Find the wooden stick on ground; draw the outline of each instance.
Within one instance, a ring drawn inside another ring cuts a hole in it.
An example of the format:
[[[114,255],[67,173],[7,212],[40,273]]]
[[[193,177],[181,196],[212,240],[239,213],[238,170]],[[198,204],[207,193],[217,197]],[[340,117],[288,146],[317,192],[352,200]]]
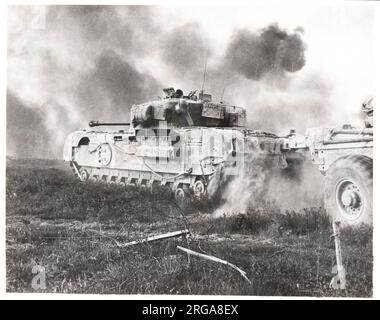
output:
[[[183,236],[189,233],[189,230],[187,229],[183,230],[181,230],[164,234],[148,237],[144,239],[130,242],[126,243],[119,243],[119,242],[115,240],[117,246],[120,247],[125,247],[132,246],[137,244],[146,243],[159,240],[171,238],[181,236]]]
[[[329,286],[335,289],[346,289],[346,281],[345,270],[343,265],[342,256],[342,252],[340,238],[340,221],[334,219],[333,224],[333,231],[335,233],[331,236],[334,237],[335,245],[337,269],[337,276],[335,276]]]
[[[246,272],[242,270],[235,265],[225,260],[212,256],[196,252],[192,250],[186,248],[180,247],[182,246],[177,246],[178,249],[187,253],[198,257],[203,258],[207,260],[219,263],[230,266],[231,267],[240,273],[241,276],[247,281],[251,284],[251,282],[246,275]]]

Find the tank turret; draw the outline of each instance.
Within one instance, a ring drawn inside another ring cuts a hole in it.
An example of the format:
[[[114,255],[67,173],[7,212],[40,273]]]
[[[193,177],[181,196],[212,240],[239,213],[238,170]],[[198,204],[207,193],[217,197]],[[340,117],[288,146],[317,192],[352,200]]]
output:
[[[246,111],[242,108],[212,101],[211,95],[202,92],[197,96],[195,91],[191,91],[186,97],[181,90],[175,90],[171,88],[164,89],[166,97],[162,99],[132,106],[130,116],[130,122],[134,128],[139,127],[155,127],[159,125],[159,121],[166,121],[168,126],[179,127],[197,126],[208,127],[244,127],[246,119]]]

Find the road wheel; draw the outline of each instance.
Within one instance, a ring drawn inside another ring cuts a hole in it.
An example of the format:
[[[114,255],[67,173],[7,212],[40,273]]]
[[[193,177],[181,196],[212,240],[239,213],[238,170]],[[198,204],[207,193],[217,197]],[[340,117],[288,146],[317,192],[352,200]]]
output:
[[[329,215],[336,219],[341,221],[343,225],[358,225],[362,223],[368,224],[372,224],[372,200],[373,170],[372,159],[360,156],[349,156],[338,160],[330,167],[325,178],[325,206]]]
[[[183,200],[185,197],[185,192],[183,188],[179,187],[178,186],[174,192],[174,195],[176,200]]]
[[[98,180],[97,176],[91,176],[89,180],[93,182],[98,182]]]
[[[83,181],[87,181],[89,177],[89,174],[87,170],[83,168],[82,167],[79,171],[80,176],[80,180]]]
[[[124,179],[123,180],[119,180],[118,182],[118,186],[119,185],[123,187],[126,187],[126,183]]]
[[[193,187],[193,191],[196,196],[199,197],[205,194],[206,188],[203,182],[204,181],[199,180],[195,182]]]

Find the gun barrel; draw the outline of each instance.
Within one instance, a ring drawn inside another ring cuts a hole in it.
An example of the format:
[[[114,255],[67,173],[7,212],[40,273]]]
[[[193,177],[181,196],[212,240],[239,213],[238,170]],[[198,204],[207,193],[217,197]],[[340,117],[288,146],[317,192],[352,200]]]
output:
[[[333,132],[335,134],[352,134],[369,135],[373,135],[373,128],[365,128],[361,129],[334,129]]]
[[[373,141],[373,137],[356,137],[358,138],[354,138],[336,139],[337,140],[329,139],[325,139],[323,140],[323,144],[333,144],[348,143],[365,142],[371,142]]]
[[[130,124],[131,123],[123,122],[104,122],[94,121],[90,121],[89,124],[90,127],[103,126],[129,126]]]

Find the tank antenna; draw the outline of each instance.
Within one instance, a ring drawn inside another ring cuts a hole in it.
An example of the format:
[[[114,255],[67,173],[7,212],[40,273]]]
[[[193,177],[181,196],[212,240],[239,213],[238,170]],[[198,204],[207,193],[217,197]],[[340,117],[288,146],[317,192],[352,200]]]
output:
[[[206,54],[205,61],[204,70],[203,77],[203,81],[201,91],[203,94],[203,91],[205,83],[206,78],[207,64],[207,56]]]
[[[225,94],[226,84],[224,80],[223,87],[223,88],[220,99],[220,102],[223,102],[224,92]]]

